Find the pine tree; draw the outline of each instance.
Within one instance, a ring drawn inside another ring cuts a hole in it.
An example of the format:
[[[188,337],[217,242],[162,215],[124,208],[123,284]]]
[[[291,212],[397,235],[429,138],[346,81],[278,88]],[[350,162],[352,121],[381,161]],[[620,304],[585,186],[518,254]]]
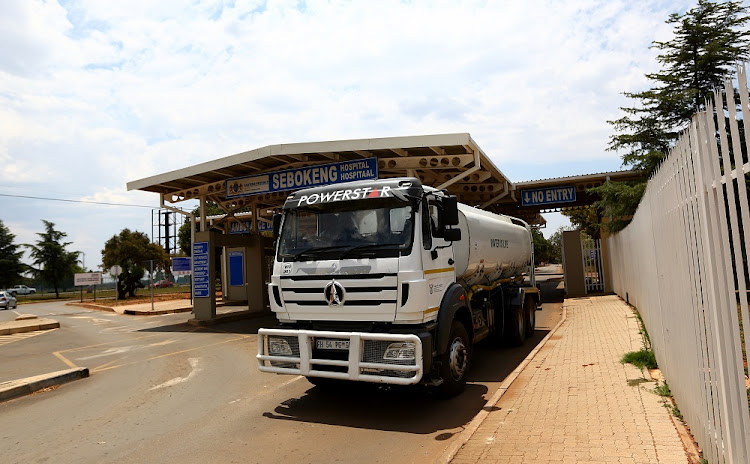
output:
[[[657,60],[663,66],[660,71],[646,75],[654,84],[652,88],[641,92],[624,92],[625,96],[638,102],[634,106],[621,108],[625,113],[624,117],[609,122],[618,133],[610,137],[609,150],[623,152],[623,164],[641,172],[647,177],[655,171],[674,145],[680,134],[689,124],[694,113],[705,109],[705,99],[715,87],[721,86],[725,77],[731,75],[735,64],[748,58],[748,46],[750,42],[750,32],[744,28],[748,21],[747,9],[740,1],[716,2],[699,0],[697,6],[682,14],[671,14],[665,23],[674,25],[674,39],[663,42],[655,41],[652,46],[660,51]],[[589,190],[603,199],[597,203],[604,217],[613,217],[614,221],[604,226],[613,232],[624,228],[630,221],[617,219],[633,215],[646,186],[630,183],[610,183]]]
[[[11,233],[9,229],[0,220],[0,288],[7,288],[17,284],[22,280],[22,273],[25,269],[25,265],[21,261],[23,252],[18,249],[19,245],[14,244],[15,235]]]
[[[35,277],[40,278],[55,289],[56,297],[59,298],[59,290],[64,281],[73,275],[78,258],[79,252],[68,252],[65,248],[73,242],[61,242],[68,234],[55,230],[54,223],[44,220],[45,232],[37,233],[40,238],[35,245],[25,244],[24,246],[28,248],[34,265],[31,270]]]

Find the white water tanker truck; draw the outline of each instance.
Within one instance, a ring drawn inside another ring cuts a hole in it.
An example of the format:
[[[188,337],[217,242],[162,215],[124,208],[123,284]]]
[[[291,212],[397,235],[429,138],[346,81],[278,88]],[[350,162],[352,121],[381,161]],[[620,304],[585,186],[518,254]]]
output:
[[[257,358],[260,371],[281,374],[305,375],[315,386],[354,381],[404,385],[422,383],[439,388],[446,397],[462,392],[470,369],[474,344],[490,336],[518,345],[534,332],[535,314],[541,298],[533,276],[533,246],[529,225],[520,220],[487,212],[458,203],[456,197],[424,185],[414,178],[395,178],[324,186],[295,192],[287,198],[281,214],[274,217],[276,252],[269,289],[270,305],[278,320],[278,328],[259,329]]]

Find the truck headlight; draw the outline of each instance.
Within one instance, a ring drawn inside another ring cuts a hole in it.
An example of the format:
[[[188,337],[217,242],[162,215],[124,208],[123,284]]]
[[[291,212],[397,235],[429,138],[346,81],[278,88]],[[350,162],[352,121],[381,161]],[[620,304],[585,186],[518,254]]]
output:
[[[383,358],[385,360],[415,360],[415,344],[412,342],[397,342],[395,343],[391,343],[385,351]]]
[[[294,354],[287,340],[279,338],[269,338],[268,342],[269,344],[269,353],[272,355],[286,355],[290,356]]]

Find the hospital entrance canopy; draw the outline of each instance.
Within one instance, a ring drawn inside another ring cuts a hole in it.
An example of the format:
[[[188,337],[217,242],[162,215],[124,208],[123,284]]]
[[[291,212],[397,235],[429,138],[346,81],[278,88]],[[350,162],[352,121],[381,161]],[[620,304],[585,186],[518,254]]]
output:
[[[127,190],[140,190],[159,193],[164,205],[172,205],[189,199],[200,199],[215,202],[230,215],[235,211],[250,207],[262,217],[272,210],[281,206],[288,195],[294,190],[263,192],[246,196],[238,196],[227,190],[235,187],[231,180],[293,169],[349,161],[367,161],[372,165],[377,165],[377,178],[418,177],[423,184],[446,190],[457,197],[460,202],[486,210],[520,217],[531,223],[544,223],[539,213],[543,205],[521,205],[521,191],[490,160],[468,133],[363,139],[272,145],[127,183]],[[574,185],[580,193],[577,204],[590,203],[586,198],[585,188],[598,185],[607,180],[628,180],[638,175],[630,171],[599,174],[521,183],[537,189],[550,185]]]

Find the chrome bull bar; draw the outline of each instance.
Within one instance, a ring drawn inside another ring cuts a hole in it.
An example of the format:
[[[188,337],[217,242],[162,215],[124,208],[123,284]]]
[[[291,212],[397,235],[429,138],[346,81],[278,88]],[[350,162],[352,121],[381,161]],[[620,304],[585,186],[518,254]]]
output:
[[[264,372],[388,384],[403,385],[417,384],[423,377],[423,348],[419,336],[411,334],[398,334],[320,331],[280,329],[258,329],[258,353],[257,357],[259,370]],[[316,348],[315,340],[328,339],[340,342],[348,342],[348,349],[326,350]],[[404,345],[407,355],[402,358],[384,358],[385,354],[391,351],[394,343],[413,344],[413,358],[410,345]],[[271,338],[277,346],[289,347],[288,353],[271,355],[269,350]],[[334,368],[326,371],[326,366]],[[340,370],[346,372],[336,372],[336,367]]]

